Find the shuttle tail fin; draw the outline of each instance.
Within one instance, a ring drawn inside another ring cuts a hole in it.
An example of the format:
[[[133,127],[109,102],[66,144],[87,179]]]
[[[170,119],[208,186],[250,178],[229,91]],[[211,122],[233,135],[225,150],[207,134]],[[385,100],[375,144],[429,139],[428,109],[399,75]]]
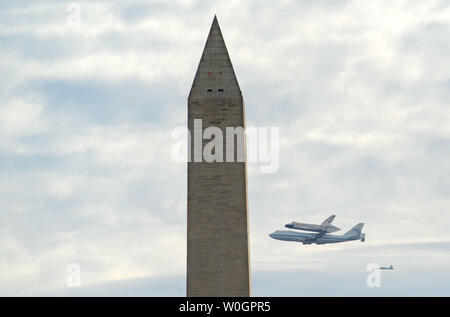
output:
[[[337,215],[331,215],[331,216],[327,218],[327,219],[322,222],[322,225],[331,224],[336,216]]]

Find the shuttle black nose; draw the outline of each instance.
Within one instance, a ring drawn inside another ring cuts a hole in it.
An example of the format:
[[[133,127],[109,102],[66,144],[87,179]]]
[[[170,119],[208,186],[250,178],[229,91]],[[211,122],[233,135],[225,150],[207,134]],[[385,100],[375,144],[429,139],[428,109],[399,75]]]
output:
[[[291,224],[286,224],[285,227],[288,228],[292,229],[293,227],[293,225]]]

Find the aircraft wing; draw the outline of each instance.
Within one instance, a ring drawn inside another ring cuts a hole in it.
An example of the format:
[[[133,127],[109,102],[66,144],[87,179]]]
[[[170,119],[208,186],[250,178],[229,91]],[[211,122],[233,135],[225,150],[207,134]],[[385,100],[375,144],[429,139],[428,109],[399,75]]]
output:
[[[335,218],[337,216],[335,215],[331,215],[331,216],[327,218],[324,222],[322,222],[321,226],[323,229],[325,231],[329,233],[335,232],[340,230],[341,229],[331,224]]]
[[[319,233],[317,234],[309,236],[311,237],[305,238],[305,240],[301,243],[306,244],[310,244],[314,243],[317,239],[318,238],[322,236],[323,234],[321,233]]]

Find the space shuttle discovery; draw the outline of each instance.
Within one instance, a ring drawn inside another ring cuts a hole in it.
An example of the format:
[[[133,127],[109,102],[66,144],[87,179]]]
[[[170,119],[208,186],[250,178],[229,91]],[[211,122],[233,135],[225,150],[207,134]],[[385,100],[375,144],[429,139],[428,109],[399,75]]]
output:
[[[318,232],[323,234],[326,233],[330,233],[335,232],[340,230],[341,229],[331,224],[334,219],[336,216],[335,215],[331,215],[319,225],[317,224],[309,224],[296,222],[292,222],[284,226],[291,229],[303,230],[308,231]]]

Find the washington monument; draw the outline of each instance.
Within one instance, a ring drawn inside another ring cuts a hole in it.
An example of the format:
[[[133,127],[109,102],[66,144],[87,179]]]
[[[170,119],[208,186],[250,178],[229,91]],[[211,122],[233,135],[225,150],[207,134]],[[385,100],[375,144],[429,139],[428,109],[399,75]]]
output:
[[[238,153],[245,153],[245,143],[238,133],[232,136],[234,145],[233,152],[222,155],[228,158],[234,156],[234,160],[212,161],[204,158],[191,141],[188,166],[187,241],[187,296],[218,296],[223,297],[250,296],[250,284],[247,191],[247,176],[245,160],[237,160]],[[227,128],[245,128],[244,104],[242,94],[234,72],[222,34],[216,17],[214,17],[188,99],[188,128],[195,140],[194,125],[197,129],[200,122],[202,132],[211,127],[218,127],[226,135]],[[211,149],[214,138],[206,139],[200,135],[202,146]],[[212,152],[226,150],[225,144],[220,144],[224,146],[215,146]]]

